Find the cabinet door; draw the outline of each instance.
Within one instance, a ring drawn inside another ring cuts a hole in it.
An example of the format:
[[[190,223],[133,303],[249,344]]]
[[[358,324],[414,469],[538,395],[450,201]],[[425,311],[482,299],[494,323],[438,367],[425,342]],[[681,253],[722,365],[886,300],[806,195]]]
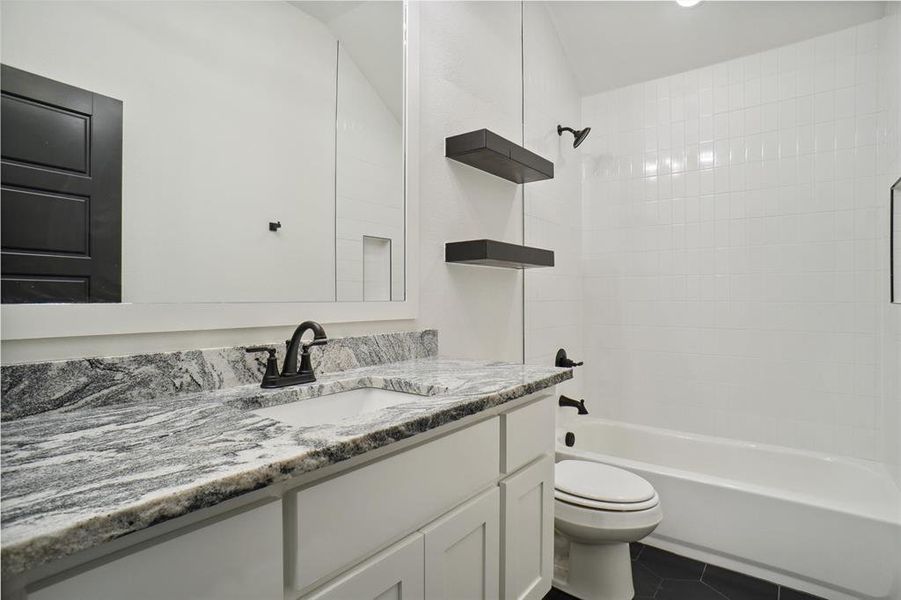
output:
[[[501,595],[505,600],[520,599],[540,599],[550,590],[553,568],[553,518],[554,463],[552,456],[544,456],[502,481],[500,485],[503,515]]]
[[[43,588],[28,593],[29,600],[224,600],[284,600],[283,574],[281,502],[272,502],[152,545]]]
[[[424,600],[423,534],[417,533],[405,539],[365,562],[305,597],[305,600]]]
[[[499,592],[499,489],[495,487],[463,505],[422,530],[425,536],[425,583],[426,597],[430,600],[460,600],[497,599]]]

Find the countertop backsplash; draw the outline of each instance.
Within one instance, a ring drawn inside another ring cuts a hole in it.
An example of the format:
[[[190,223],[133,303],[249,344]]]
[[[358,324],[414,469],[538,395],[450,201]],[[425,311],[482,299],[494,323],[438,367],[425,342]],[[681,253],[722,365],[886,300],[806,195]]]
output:
[[[266,354],[247,354],[243,346],[183,351],[20,364],[0,366],[2,420],[7,421],[48,411],[69,411],[85,406],[96,407],[112,405],[120,402],[167,397],[217,390],[260,382],[265,369]],[[433,329],[359,336],[330,339],[327,345],[311,348],[312,362],[317,374],[335,373],[351,369],[406,360],[437,357],[438,353],[438,331]],[[270,345],[277,348],[279,364],[284,361],[285,345],[279,342]]]

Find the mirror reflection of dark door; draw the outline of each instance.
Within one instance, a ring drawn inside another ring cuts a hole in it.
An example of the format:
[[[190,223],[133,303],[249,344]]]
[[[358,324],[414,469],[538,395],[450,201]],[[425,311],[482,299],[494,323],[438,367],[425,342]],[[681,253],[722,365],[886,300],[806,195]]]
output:
[[[2,192],[0,196],[2,260],[2,303],[92,302],[121,302],[122,103],[117,100],[4,65],[0,79],[2,90],[2,141]]]

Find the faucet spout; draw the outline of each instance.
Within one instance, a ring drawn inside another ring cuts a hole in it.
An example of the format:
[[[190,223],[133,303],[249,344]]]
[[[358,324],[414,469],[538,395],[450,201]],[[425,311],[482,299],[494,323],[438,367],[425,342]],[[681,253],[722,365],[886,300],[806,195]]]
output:
[[[314,321],[305,321],[296,328],[290,340],[286,341],[287,351],[283,367],[279,374],[275,348],[261,346],[245,348],[246,352],[265,352],[269,354],[266,364],[266,370],[261,383],[261,388],[279,388],[294,385],[315,382],[316,378],[311,362],[310,347],[327,344],[328,339],[322,326]],[[308,330],[313,332],[313,339],[306,342],[302,341],[302,337]],[[298,356],[300,357],[300,367],[297,366]]]
[[[579,415],[587,415],[588,411],[585,406],[585,401],[584,399],[577,401],[562,394],[559,398],[558,405],[561,407],[572,407],[577,409]]]
[[[287,343],[286,356],[281,375],[285,377],[297,375],[308,375],[312,377],[309,381],[316,381],[310,361],[309,347],[326,344],[328,339],[322,325],[314,321],[304,321],[295,330],[291,338]],[[310,342],[302,342],[302,336],[308,331],[312,331],[314,336]],[[297,365],[299,353],[301,361],[300,369]]]

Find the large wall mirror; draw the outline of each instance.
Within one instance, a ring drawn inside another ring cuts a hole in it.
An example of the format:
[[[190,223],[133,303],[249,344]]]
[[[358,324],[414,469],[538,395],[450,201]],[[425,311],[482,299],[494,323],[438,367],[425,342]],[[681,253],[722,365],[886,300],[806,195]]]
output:
[[[60,302],[144,304],[403,301],[405,297],[405,94],[404,3],[400,1],[347,2],[87,1],[40,2],[9,0],[2,2],[3,123],[2,152],[3,302],[9,304]]]

